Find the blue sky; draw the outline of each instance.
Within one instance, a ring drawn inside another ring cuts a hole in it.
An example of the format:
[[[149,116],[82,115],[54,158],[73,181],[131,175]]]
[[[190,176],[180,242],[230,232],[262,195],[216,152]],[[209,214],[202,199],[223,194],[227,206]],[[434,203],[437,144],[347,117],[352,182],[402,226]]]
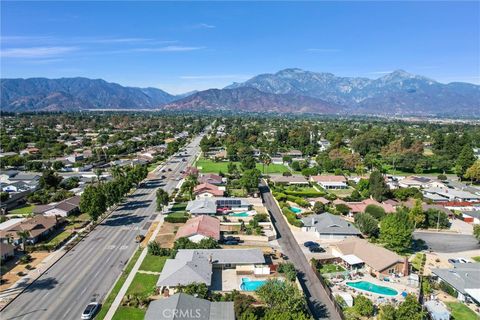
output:
[[[343,76],[360,76],[375,78],[395,69],[403,69],[444,82],[460,81],[480,83],[480,2],[269,2],[265,3],[245,2],[71,2],[1,2],[1,77],[47,77],[51,78],[81,76],[92,78],[99,78],[129,86],[154,86],[173,93],[224,86],[236,81],[243,81],[254,75],[295,67],[313,71],[328,72]]]

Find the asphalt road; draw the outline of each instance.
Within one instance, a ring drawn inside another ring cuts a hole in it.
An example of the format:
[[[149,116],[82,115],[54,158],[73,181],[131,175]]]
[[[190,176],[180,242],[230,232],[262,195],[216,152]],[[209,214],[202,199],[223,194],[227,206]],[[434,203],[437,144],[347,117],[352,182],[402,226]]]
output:
[[[201,137],[197,137],[185,148],[188,154],[184,163],[181,158],[175,157],[166,163],[164,173],[158,171],[158,176],[165,175],[166,179],[155,178],[148,180],[143,187],[139,188],[116,210],[104,222],[99,225],[86,237],[11,303],[0,314],[1,320],[14,319],[54,320],[73,319],[79,319],[86,305],[92,301],[102,301],[116,281],[129,259],[138,247],[134,240],[137,234],[146,232],[155,216],[155,191],[160,186],[170,193],[177,186],[182,175],[180,171],[185,170],[188,164],[194,161],[199,152],[199,144]]]
[[[330,301],[327,293],[316,276],[301,249],[295,239],[287,223],[284,219],[280,210],[276,204],[272,195],[268,187],[263,184],[260,187],[260,191],[264,200],[264,204],[270,212],[272,221],[278,233],[278,240],[284,254],[288,256],[289,260],[294,264],[299,276],[298,276],[304,292],[306,296],[309,307],[315,319],[332,319],[337,320],[341,319],[339,315]]]
[[[476,239],[471,235],[460,234],[428,232],[414,232],[414,239],[421,239],[425,242],[429,249],[435,252],[444,253],[459,253],[465,251],[480,250],[480,245]]]

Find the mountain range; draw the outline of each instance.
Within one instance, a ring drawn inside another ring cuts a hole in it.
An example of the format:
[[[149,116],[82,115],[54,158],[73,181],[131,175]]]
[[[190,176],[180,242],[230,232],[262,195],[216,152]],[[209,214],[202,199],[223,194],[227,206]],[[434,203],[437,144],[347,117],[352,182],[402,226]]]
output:
[[[181,95],[172,95],[157,88],[145,88],[125,87],[102,80],[95,80],[84,78],[47,79],[43,78],[17,79],[2,79],[0,107],[5,111],[71,111],[87,109],[149,109],[182,110],[216,110],[287,113],[352,114],[480,116],[480,86],[467,83],[455,83],[443,84],[428,78],[398,70],[387,74],[377,79],[358,77],[340,77],[330,73],[320,73],[296,69],[285,69],[273,74],[261,74],[241,83],[234,83],[222,89],[212,89],[201,91],[196,91]]]

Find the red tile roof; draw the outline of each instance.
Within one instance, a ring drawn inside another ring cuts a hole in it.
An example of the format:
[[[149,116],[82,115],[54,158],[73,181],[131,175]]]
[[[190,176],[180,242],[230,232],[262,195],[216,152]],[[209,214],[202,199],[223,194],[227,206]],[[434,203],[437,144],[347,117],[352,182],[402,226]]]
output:
[[[181,226],[178,230],[176,235],[176,239],[183,237],[189,237],[197,234],[212,238],[218,240],[220,239],[220,221],[216,218],[205,215],[201,215],[201,216],[194,218],[188,220],[185,225]]]

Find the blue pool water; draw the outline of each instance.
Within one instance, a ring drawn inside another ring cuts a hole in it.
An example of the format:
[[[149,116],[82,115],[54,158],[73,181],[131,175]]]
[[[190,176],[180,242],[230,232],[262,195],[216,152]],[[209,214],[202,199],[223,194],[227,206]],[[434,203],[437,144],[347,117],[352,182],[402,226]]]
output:
[[[397,291],[391,288],[383,286],[380,286],[367,281],[360,281],[358,282],[347,282],[346,284],[351,287],[362,290],[367,291],[381,295],[391,296],[395,296],[399,293]]]
[[[248,278],[242,278],[242,282],[240,286],[240,289],[243,291],[254,291],[256,290],[263,285],[266,281],[267,280],[251,280]]]
[[[250,215],[246,212],[242,212],[238,213],[234,213],[228,215],[230,216],[235,217],[247,217]]]
[[[290,210],[296,214],[301,213],[302,211],[301,209],[294,207],[290,207]]]

